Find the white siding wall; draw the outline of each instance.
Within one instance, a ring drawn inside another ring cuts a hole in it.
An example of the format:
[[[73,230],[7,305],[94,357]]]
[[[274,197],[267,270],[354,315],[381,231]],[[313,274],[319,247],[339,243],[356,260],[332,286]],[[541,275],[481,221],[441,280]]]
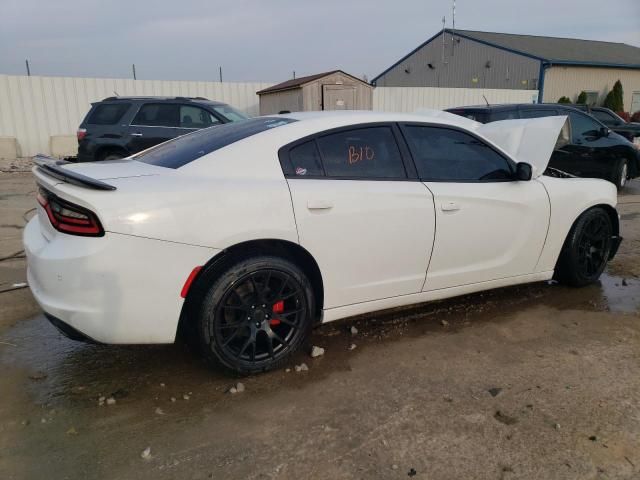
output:
[[[51,136],[74,136],[79,125],[89,109],[91,103],[114,95],[114,91],[123,96],[200,96],[228,103],[250,115],[259,115],[259,100],[255,92],[269,86],[269,83],[235,83],[145,80],[22,76],[0,75],[0,136],[16,137],[19,156],[32,156],[38,153],[51,154]],[[530,103],[537,97],[537,90],[504,90],[424,87],[378,87],[373,90],[373,110],[411,112],[421,108],[441,109],[458,106],[484,103],[483,93],[490,103]]]
[[[32,156],[38,153],[50,154],[50,137],[58,135],[75,135],[77,128],[88,111],[91,103],[114,95],[114,91],[123,96],[199,96],[228,103],[250,115],[259,115],[259,100],[255,92],[271,85],[270,83],[235,83],[117,79],[23,76],[0,75],[0,136],[8,136],[17,138],[19,156]]]
[[[373,110],[403,112],[413,112],[418,109],[444,109],[458,106],[473,105],[485,105],[484,95],[490,104],[515,103],[533,103],[537,100],[538,90],[459,88],[415,87],[377,87],[373,93]]]

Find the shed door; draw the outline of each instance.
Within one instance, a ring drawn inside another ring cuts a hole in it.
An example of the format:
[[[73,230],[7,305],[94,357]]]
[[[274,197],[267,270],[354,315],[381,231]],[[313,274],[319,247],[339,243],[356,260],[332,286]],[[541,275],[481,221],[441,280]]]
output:
[[[356,109],[355,101],[356,95],[356,86],[336,85],[323,85],[323,110],[352,110]]]
[[[640,111],[640,92],[633,92],[632,97],[631,109],[630,111],[632,114],[638,111]]]

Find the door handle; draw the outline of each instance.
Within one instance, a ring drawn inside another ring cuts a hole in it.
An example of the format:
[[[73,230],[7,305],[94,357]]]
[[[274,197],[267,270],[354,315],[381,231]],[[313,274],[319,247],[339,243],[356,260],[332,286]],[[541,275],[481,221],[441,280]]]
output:
[[[443,202],[441,205],[441,210],[445,212],[449,212],[456,211],[460,210],[460,206],[457,203],[453,202]]]
[[[333,208],[333,203],[329,201],[323,200],[309,200],[307,203],[307,208],[310,210],[325,210]]]
[[[131,136],[140,137],[144,136],[143,135],[142,133],[130,133]]]

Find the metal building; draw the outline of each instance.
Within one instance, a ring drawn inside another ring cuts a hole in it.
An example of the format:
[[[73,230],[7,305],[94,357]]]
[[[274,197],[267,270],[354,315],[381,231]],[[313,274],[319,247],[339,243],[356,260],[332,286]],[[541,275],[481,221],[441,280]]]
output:
[[[640,111],[640,48],[620,43],[475,31],[444,29],[405,56],[372,80],[372,84],[378,86],[483,88],[539,90],[539,101],[555,102],[562,96],[567,96],[574,102],[581,91],[586,91],[589,103],[600,104],[611,89],[616,80],[620,79],[624,90],[624,105],[626,111]]]
[[[328,72],[293,79],[272,86],[257,92],[260,99],[260,114],[263,115],[287,112],[321,110],[370,110],[372,106],[372,97],[373,87],[368,83],[340,70],[335,70]]]

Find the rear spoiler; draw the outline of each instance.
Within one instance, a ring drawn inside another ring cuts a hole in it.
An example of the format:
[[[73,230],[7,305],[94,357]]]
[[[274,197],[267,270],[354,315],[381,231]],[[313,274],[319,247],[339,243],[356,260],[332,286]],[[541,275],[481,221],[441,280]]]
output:
[[[63,168],[60,166],[72,163],[64,160],[59,160],[42,154],[38,154],[32,159],[36,166],[37,170],[43,173],[62,181],[79,186],[100,190],[104,190],[111,191],[116,190],[116,187],[101,181],[73,171],[68,169]]]

